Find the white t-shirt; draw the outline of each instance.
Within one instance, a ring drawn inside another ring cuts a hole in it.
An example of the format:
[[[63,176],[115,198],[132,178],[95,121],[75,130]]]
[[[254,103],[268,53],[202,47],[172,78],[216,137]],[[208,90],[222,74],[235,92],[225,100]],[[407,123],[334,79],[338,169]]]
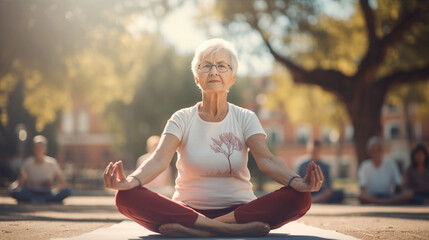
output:
[[[401,175],[397,166],[393,160],[383,159],[381,165],[377,168],[371,159],[363,161],[359,169],[358,175],[359,185],[362,187],[367,187],[370,194],[375,195],[392,195],[395,191],[395,186],[401,184],[402,180]]]
[[[56,175],[61,173],[60,167],[57,162],[54,158],[48,156],[44,156],[44,162],[40,164],[37,164],[34,157],[29,157],[23,164],[22,169],[27,175],[27,181],[26,183],[27,187],[36,190],[48,190],[51,188],[44,185],[48,182],[53,183]]]
[[[201,119],[198,113],[198,102],[195,106],[177,111],[170,119],[164,129],[164,133],[173,134],[181,141],[178,150],[178,159],[176,164],[178,171],[178,176],[176,180],[176,190],[173,196],[173,200],[178,201],[197,209],[217,209],[226,208],[236,204],[246,203],[256,199],[250,181],[250,174],[247,167],[248,155],[247,139],[254,134],[262,134],[266,135],[256,115],[251,111],[228,103],[228,114],[221,122],[208,122]]]

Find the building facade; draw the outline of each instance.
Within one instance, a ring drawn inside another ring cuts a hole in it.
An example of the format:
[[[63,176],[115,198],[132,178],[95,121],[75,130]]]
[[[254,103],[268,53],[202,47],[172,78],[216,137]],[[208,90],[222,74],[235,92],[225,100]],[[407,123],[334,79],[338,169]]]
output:
[[[73,105],[72,109],[64,114],[58,134],[59,150],[57,159],[64,167],[65,174],[69,179],[70,183],[74,185],[85,184],[96,187],[102,184],[101,171],[106,167],[109,162],[119,160],[113,149],[113,140],[112,136],[102,129],[102,122],[101,116],[93,113],[88,103],[76,97],[73,101]]]
[[[281,110],[270,111],[254,104],[248,106],[257,112],[259,118],[267,134],[267,140],[271,146],[276,155],[282,159],[292,168],[296,168],[300,161],[306,158],[307,149],[306,148],[307,141],[311,139],[319,139],[322,143],[321,157],[332,166],[332,173],[334,177],[349,177],[356,178],[358,166],[353,140],[353,127],[350,123],[345,126],[343,130],[343,140],[340,144],[340,139],[338,133],[331,128],[322,126],[313,126],[304,123],[298,124],[292,123],[285,112]],[[417,117],[415,111],[412,111],[409,117],[409,122],[407,125],[402,109],[386,105],[383,108],[382,116],[383,136],[385,144],[385,155],[396,161],[401,170],[405,170],[409,165],[409,160],[410,150],[416,143],[423,143],[429,146],[429,116],[422,118]]]

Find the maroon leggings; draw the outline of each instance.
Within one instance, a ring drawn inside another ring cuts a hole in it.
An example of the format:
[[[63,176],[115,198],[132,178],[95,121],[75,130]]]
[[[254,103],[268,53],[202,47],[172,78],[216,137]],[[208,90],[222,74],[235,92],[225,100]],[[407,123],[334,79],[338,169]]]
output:
[[[233,206],[225,209],[207,210],[198,210],[172,200],[149,190],[143,187],[137,187],[132,189],[124,191],[118,191],[116,194],[116,206],[121,213],[151,231],[158,232],[161,225],[169,223],[177,223],[189,227],[193,227],[197,218],[200,214],[212,219],[229,213],[233,211],[237,223],[245,223],[255,221],[267,223],[274,229],[280,227],[289,222],[296,220],[304,215],[309,209],[311,205],[311,194],[298,192],[291,188],[283,187],[276,191],[256,199],[248,203]]]

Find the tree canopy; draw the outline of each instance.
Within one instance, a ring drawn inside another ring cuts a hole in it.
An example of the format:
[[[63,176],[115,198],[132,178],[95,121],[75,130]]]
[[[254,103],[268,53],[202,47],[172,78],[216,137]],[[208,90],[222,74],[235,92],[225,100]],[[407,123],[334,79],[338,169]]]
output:
[[[101,115],[104,130],[112,133],[119,151],[131,160],[145,152],[145,141],[150,135],[161,134],[167,120],[178,109],[191,106],[201,99],[200,92],[194,82],[190,67],[191,57],[179,55],[173,47],[167,45],[159,31],[150,32],[130,30],[131,26],[137,22],[141,16],[153,20],[159,24],[162,19],[173,8],[184,2],[150,1],[136,0],[132,1],[98,0],[89,1],[23,0],[12,1],[2,0],[0,4],[0,30],[5,37],[0,43],[0,161],[18,154],[16,128],[26,126],[28,138],[40,133],[49,135],[50,155],[56,156],[56,137],[58,125],[64,112],[71,110],[73,98],[80,98],[88,103],[92,111]],[[231,102],[240,102],[240,88],[233,87],[230,96]],[[27,155],[31,152],[30,143],[27,138]]]
[[[246,25],[258,32],[268,50],[278,62],[288,69],[294,82],[316,85],[335,95],[338,100],[343,103],[354,127],[354,139],[359,162],[367,158],[366,142],[372,135],[381,135],[381,109],[388,92],[399,84],[427,81],[429,76],[429,60],[428,49],[425,45],[428,41],[429,2],[418,0],[407,1],[391,0],[370,1],[366,0],[354,1],[338,1],[337,12],[342,11],[347,5],[353,8],[348,17],[326,14],[326,4],[333,1],[300,1],[296,0],[280,1],[231,1],[218,0],[216,4],[215,18],[224,23],[228,27],[238,24]]]
[[[178,3],[167,4],[163,1],[148,2],[137,0],[132,1],[98,0],[89,1],[21,0],[14,1],[2,0],[0,4],[0,30],[2,34],[0,45],[0,143],[1,160],[17,154],[17,126],[25,125],[29,138],[38,133],[52,133],[50,144],[55,145],[56,131],[50,130],[57,127],[63,111],[70,109],[73,97],[79,97],[90,103],[94,111],[101,113],[113,102],[121,102],[129,105],[134,97],[137,83],[143,80],[153,53],[150,48],[150,42],[161,40],[156,36],[145,34],[133,34],[128,28],[141,14],[154,19],[159,19]]]

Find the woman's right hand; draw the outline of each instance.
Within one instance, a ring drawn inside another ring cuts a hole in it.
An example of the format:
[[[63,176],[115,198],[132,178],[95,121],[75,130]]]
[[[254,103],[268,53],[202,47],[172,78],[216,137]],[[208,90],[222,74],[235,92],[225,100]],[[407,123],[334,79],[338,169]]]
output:
[[[114,163],[110,162],[108,166],[106,168],[103,175],[104,179],[105,186],[106,188],[110,188],[118,190],[128,190],[137,186],[138,185],[137,181],[133,178],[132,177],[128,178],[126,178],[124,174],[124,170],[122,161],[119,161]]]
[[[300,192],[314,192],[319,191],[324,181],[324,177],[322,172],[320,166],[316,165],[312,160],[308,166],[308,167],[306,176],[302,179],[301,178],[297,178],[297,180],[292,181],[291,186],[292,187],[296,190]]]

